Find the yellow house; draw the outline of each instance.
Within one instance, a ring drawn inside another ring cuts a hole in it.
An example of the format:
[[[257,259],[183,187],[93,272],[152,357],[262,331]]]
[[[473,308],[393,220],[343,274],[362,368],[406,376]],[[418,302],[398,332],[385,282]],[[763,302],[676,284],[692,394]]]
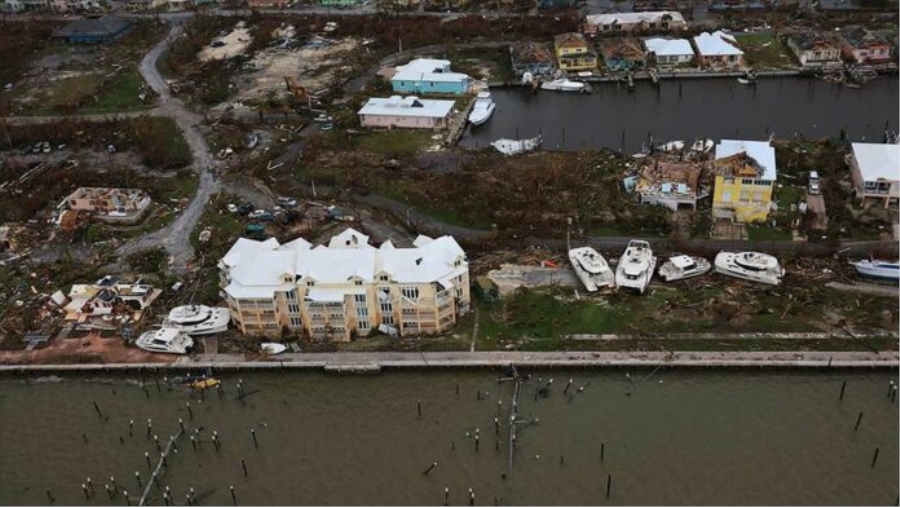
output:
[[[777,174],[774,148],[767,142],[732,140],[723,140],[715,147],[715,177],[713,203],[713,212],[715,217],[731,218],[737,222],[747,222],[762,221],[766,219],[770,210],[774,186]]]
[[[565,71],[586,71],[596,69],[598,61],[597,55],[594,52],[584,36],[578,33],[571,32],[556,36],[554,42],[555,50],[559,69]]]

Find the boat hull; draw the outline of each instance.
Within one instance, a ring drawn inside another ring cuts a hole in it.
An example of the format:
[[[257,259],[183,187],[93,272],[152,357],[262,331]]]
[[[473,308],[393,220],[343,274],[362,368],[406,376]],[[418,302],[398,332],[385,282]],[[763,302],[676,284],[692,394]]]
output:
[[[230,315],[228,310],[224,308],[212,307],[200,307],[205,311],[209,312],[208,318],[199,323],[185,322],[172,318],[172,311],[164,326],[175,328],[190,336],[201,336],[221,333],[227,331],[230,320]]]
[[[664,263],[660,268],[658,274],[665,282],[674,282],[701,276],[707,273],[711,270],[712,266],[706,259],[698,258],[694,258],[695,267],[685,270],[680,269],[676,267],[670,262]]]
[[[784,274],[784,270],[779,267],[777,273],[773,273],[769,271],[751,272],[738,266],[731,257],[721,252],[716,258],[714,262],[714,266],[715,272],[727,276],[743,280],[775,286],[779,285]]]
[[[897,282],[900,278],[900,270],[893,268],[879,267],[866,262],[851,263],[859,275],[864,277]]]
[[[495,109],[495,104],[491,103],[487,108],[483,109],[473,110],[469,117],[469,122],[474,126],[478,126],[483,124],[488,121],[491,117]]]

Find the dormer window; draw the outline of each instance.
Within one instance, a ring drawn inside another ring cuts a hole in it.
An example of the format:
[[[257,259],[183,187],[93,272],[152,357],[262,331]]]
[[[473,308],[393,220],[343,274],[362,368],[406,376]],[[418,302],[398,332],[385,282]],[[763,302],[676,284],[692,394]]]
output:
[[[312,280],[307,280],[306,285],[308,286],[306,287],[311,287],[315,286],[315,282]]]
[[[379,281],[385,282],[389,281],[389,276],[385,274],[383,274],[379,276]]]
[[[354,280],[354,285],[357,286],[361,286],[363,285],[363,281],[358,279],[356,280]]]

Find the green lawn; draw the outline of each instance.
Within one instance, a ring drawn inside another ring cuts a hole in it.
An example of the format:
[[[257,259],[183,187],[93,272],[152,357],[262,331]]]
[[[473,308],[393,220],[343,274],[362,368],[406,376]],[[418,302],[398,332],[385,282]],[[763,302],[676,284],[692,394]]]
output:
[[[376,153],[397,156],[413,155],[433,144],[441,142],[430,138],[437,133],[430,131],[397,129],[390,131],[377,131],[369,132],[354,138],[355,144],[360,148]]]
[[[764,69],[776,69],[795,68],[797,65],[789,50],[777,39],[771,35],[767,34],[737,34],[735,37],[741,49],[744,51],[747,64],[757,70]]]
[[[79,111],[84,113],[99,112],[119,112],[152,107],[155,95],[152,91],[145,87],[143,79],[136,69],[121,70],[112,78],[103,84],[97,95],[97,100],[84,104]],[[143,87],[147,95],[142,102],[139,97]]]

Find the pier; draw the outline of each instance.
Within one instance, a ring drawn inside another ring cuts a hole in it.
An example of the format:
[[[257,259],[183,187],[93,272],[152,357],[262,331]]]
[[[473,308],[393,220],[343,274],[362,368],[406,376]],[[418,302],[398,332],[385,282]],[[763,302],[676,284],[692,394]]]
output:
[[[176,434],[176,435],[170,438],[168,443],[161,455],[156,467],[148,480],[143,493],[139,502],[139,506],[145,506],[151,489],[158,478],[169,454],[175,445],[175,441],[183,435],[184,431],[183,425]]]

